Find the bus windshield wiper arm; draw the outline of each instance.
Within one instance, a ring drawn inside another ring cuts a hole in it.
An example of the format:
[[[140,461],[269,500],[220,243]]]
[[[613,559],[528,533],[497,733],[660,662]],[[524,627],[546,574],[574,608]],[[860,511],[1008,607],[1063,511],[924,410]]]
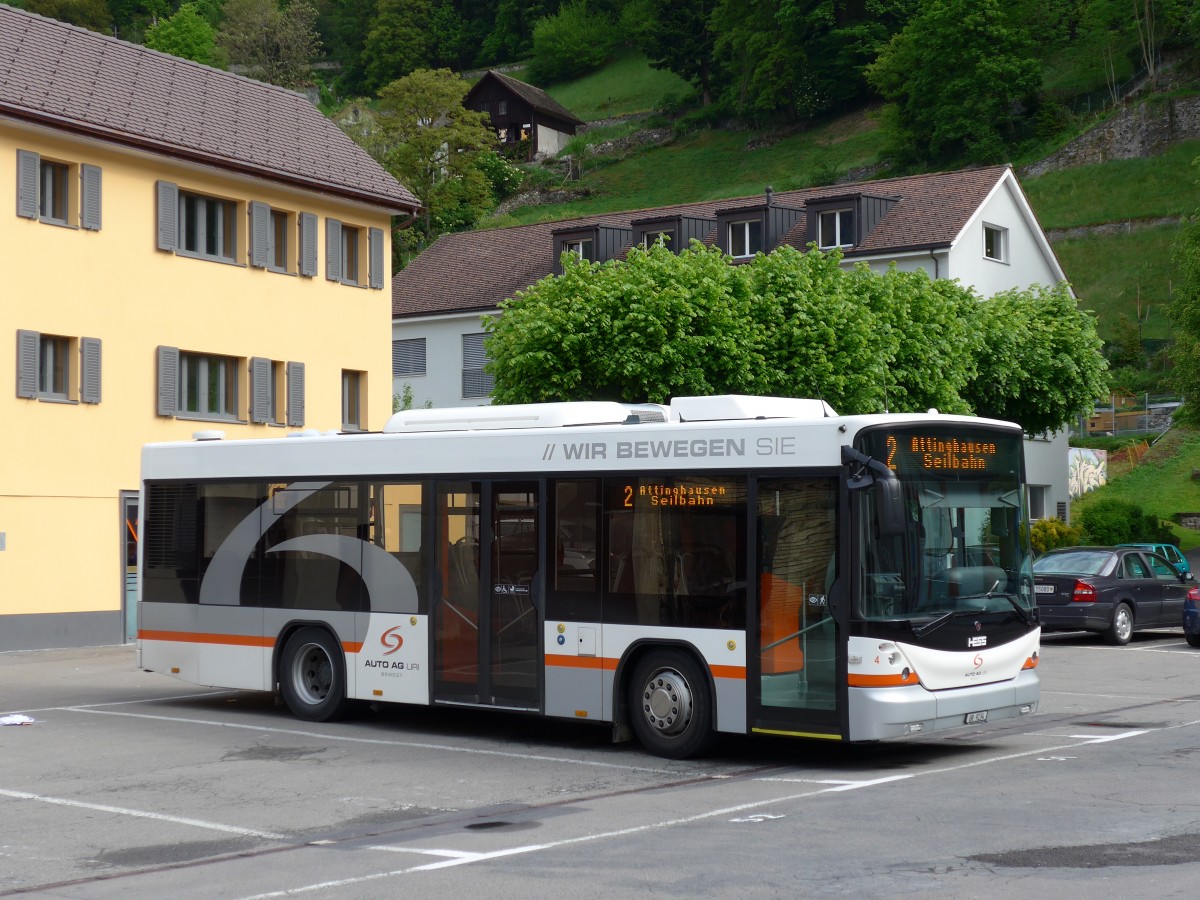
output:
[[[913,634],[919,637],[923,636],[936,629],[947,622],[957,617],[965,615],[977,615],[988,612],[986,609],[954,609],[923,625],[912,628]]]

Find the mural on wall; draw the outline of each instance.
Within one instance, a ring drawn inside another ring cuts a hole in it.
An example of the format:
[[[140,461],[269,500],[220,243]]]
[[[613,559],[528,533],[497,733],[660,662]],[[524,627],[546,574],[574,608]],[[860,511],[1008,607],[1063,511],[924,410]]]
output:
[[[1073,500],[1107,483],[1107,472],[1108,452],[1104,450],[1080,448],[1069,448],[1068,475],[1069,498]]]

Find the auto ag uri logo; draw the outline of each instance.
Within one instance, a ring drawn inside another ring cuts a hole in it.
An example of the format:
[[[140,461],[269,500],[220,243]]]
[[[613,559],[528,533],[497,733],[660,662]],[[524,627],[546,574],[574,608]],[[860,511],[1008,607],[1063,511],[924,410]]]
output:
[[[401,625],[389,629],[382,634],[380,638],[381,645],[387,648],[383,654],[385,656],[390,655],[396,652],[403,646],[404,640],[400,632]]]

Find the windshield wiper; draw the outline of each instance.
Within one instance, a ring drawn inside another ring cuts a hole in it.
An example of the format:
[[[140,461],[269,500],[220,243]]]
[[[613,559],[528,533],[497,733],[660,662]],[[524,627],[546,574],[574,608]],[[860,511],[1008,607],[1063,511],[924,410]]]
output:
[[[986,613],[986,608],[981,609],[960,609],[952,610],[923,625],[912,628],[913,634],[919,637],[929,633],[949,621],[957,617],[964,616],[974,616]]]

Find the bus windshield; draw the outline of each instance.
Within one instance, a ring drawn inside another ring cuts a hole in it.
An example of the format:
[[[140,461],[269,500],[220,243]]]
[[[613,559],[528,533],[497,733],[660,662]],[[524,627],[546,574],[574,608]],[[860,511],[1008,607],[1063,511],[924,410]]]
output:
[[[1028,623],[1034,602],[1024,493],[1021,489],[1021,436],[1009,433],[959,427],[952,429],[893,430],[864,436],[862,450],[889,466],[901,483],[904,510],[903,527],[899,534],[879,536],[874,487],[856,492],[857,556],[853,569],[857,586],[857,616],[866,620],[937,619],[959,611],[982,612],[1014,611]]]

